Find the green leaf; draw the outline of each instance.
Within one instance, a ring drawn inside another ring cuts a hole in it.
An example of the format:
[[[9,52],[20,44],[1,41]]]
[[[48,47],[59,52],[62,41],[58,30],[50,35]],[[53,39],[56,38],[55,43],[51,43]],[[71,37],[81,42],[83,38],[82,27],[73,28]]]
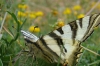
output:
[[[14,19],[17,23],[18,22],[17,18],[15,14],[8,11],[7,11]]]
[[[3,66],[2,60],[0,58],[0,66]]]
[[[19,33],[20,27],[19,29],[20,25],[20,24],[15,14],[8,11],[7,11],[14,19],[17,24],[17,30]]]
[[[15,14],[8,11],[7,12],[13,17],[11,18],[15,18],[14,19],[17,24],[17,32],[14,38],[15,39],[12,39],[9,43],[10,45],[15,41],[18,39],[20,30],[20,24]]]
[[[25,19],[20,27],[20,30],[22,28],[25,23],[27,19]]]

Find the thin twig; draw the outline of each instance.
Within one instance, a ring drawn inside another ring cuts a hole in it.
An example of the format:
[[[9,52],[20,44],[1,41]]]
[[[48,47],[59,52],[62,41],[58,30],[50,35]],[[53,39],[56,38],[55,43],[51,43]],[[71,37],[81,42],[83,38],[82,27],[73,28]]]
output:
[[[3,26],[3,29],[13,38],[15,37]],[[23,48],[18,39],[16,40],[20,47]]]
[[[1,32],[3,27],[7,14],[7,12],[6,12],[2,21],[0,29],[0,34]]]
[[[100,5],[100,0],[98,0],[98,2],[91,8],[92,9],[88,11],[90,12],[87,12],[85,16],[89,15],[98,5],[99,3]]]
[[[89,49],[84,47],[85,46],[81,46],[82,48],[96,55],[100,56],[100,54],[97,53]]]
[[[89,66],[100,62],[100,60],[98,60],[89,64],[87,65]]]
[[[10,36],[14,38],[14,37],[3,25],[3,28]]]

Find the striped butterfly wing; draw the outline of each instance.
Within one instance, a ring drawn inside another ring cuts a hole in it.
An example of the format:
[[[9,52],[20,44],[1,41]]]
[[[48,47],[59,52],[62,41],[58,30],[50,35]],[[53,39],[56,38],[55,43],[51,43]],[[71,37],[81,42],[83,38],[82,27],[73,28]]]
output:
[[[81,49],[82,49],[80,45],[81,43],[82,42],[86,40],[93,32],[95,27],[98,26],[99,22],[100,24],[100,15],[98,14],[93,14],[95,15],[87,16],[78,20],[76,20],[72,22],[71,22],[64,26],[59,28],[44,36],[43,36],[36,41],[37,42],[30,41],[30,39],[25,39],[28,41],[32,42],[33,45],[34,43],[34,47],[36,47],[39,52],[41,55],[41,57],[50,62],[52,63],[53,62],[58,62],[60,58],[60,63],[64,65],[65,66],[75,66],[79,57],[80,53],[81,53]],[[37,52],[33,53],[37,55],[39,53],[37,53],[38,51]],[[36,50],[34,48],[32,49]]]
[[[50,52],[44,50],[44,45],[43,45],[39,42],[39,38],[37,37],[33,34],[27,31],[21,30],[21,31],[24,36],[24,38],[27,43],[25,44],[29,47],[30,51],[29,49],[30,54],[34,56],[34,58],[41,58],[45,60],[47,60],[47,62],[51,62],[52,61],[48,59],[51,57],[53,56],[48,53]],[[48,56],[45,54],[49,54],[49,57],[49,58],[45,56]]]

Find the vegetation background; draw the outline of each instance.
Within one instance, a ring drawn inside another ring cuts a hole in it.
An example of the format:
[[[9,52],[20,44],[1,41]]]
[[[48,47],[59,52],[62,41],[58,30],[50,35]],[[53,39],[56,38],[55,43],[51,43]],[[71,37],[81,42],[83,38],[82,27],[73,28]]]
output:
[[[39,36],[44,35],[59,27],[60,27],[74,20],[84,17],[84,16],[93,14],[98,13],[99,15],[100,11],[100,0],[0,0],[0,66],[60,66],[56,64],[52,64],[48,63],[41,59],[37,59],[37,61],[35,61],[29,53],[22,53],[21,55],[22,50],[28,48],[25,46],[25,42],[23,37],[21,33],[20,32],[21,29],[32,32],[33,33],[39,37]],[[100,55],[99,57],[96,53],[100,54],[100,27],[96,27],[95,30],[95,32],[86,40],[87,41],[81,44],[84,46],[84,47],[89,49],[92,50],[91,52],[84,49],[82,54],[77,65],[78,66],[100,66]],[[93,53],[92,52],[92,51],[96,52],[95,54]],[[39,27],[34,27],[37,26]],[[35,28],[37,29],[34,29]]]

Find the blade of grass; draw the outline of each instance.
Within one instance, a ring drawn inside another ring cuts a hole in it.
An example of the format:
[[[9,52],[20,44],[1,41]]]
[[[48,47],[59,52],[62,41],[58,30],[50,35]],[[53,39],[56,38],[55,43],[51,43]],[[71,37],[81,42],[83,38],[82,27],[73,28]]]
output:
[[[7,11],[14,19],[17,24],[17,30],[19,33],[20,28],[19,30],[20,26],[20,25],[17,18],[15,14],[8,11]]]
[[[27,19],[26,18],[23,22],[23,23],[20,27],[20,31],[21,29],[25,23]]]
[[[17,24],[17,32],[14,38],[15,39],[12,39],[9,43],[10,45],[15,41],[17,40],[20,34],[20,25],[17,18],[15,14],[8,11],[7,11],[13,18]]]
[[[15,37],[3,26],[3,29],[13,38]],[[22,46],[19,41],[18,39],[17,42],[22,49]]]
[[[93,64],[96,64],[100,62],[100,60],[98,60],[92,63],[88,64],[88,66],[93,66]]]
[[[3,66],[2,60],[0,58],[0,66]]]

